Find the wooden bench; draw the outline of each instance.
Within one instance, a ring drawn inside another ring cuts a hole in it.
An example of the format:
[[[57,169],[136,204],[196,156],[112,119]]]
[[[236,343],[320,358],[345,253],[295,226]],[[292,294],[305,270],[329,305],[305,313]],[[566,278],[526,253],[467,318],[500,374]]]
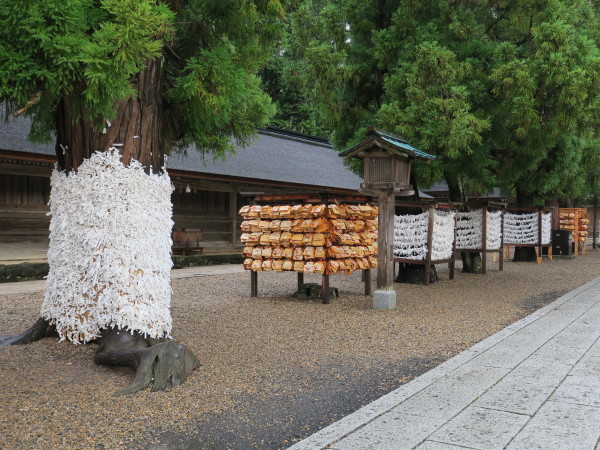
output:
[[[202,229],[198,228],[181,228],[179,229],[173,229],[172,236],[173,243],[172,248],[172,254],[177,255],[184,255],[202,254],[204,249],[202,242]]]

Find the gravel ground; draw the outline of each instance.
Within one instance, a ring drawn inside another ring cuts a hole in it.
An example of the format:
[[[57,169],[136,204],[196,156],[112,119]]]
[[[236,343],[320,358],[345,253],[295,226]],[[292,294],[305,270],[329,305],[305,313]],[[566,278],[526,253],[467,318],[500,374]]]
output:
[[[408,381],[600,274],[600,251],[590,251],[574,260],[558,259],[542,263],[506,263],[502,273],[490,259],[488,275],[457,274],[455,280],[448,280],[447,268],[437,267],[441,281],[428,287],[396,284],[398,307],[395,311],[372,311],[370,298],[363,296],[360,274],[331,276],[331,285],[338,288],[341,296],[325,306],[316,300],[300,300],[289,297],[297,285],[294,273],[259,273],[259,298],[250,298],[249,273],[177,279],[173,283],[174,338],[190,347],[203,363],[184,385],[167,392],[153,393],[146,391],[127,397],[112,397],[112,393],[129,384],[133,376],[127,371],[95,366],[92,360],[96,346],[59,343],[57,339],[46,339],[29,345],[0,348],[0,448],[98,448],[284,448]],[[0,335],[21,332],[38,318],[42,297],[39,293],[3,295],[0,284]],[[320,277],[306,274],[305,282],[318,282]]]

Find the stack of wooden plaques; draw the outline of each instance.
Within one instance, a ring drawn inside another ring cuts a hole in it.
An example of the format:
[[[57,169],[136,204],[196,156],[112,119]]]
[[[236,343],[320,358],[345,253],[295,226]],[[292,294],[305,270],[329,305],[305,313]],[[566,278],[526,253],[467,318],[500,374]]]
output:
[[[577,255],[580,250],[582,254],[585,254],[585,242],[587,239],[589,222],[586,209],[584,208],[560,208],[559,211],[560,225],[560,229],[568,230],[572,231],[574,246],[574,254]]]
[[[238,213],[243,216],[241,241],[245,246],[243,252],[245,269],[255,271],[294,271],[303,273],[348,274],[355,270],[376,268],[377,262],[377,207],[369,205],[307,204],[298,205],[261,205],[243,206]]]

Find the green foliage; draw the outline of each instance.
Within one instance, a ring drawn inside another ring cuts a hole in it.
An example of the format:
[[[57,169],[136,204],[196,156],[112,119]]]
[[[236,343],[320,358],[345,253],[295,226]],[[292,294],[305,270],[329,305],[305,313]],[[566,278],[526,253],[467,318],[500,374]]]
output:
[[[47,138],[53,129],[52,108],[65,96],[74,94],[82,105],[83,116],[75,118],[99,121],[113,116],[116,102],[133,93],[130,83],[130,77],[144,69],[147,58],[155,58],[160,55],[164,39],[170,37],[173,15],[165,5],[148,1],[128,0],[81,1],[71,0],[31,0],[24,2],[11,1],[0,3],[0,96],[9,113],[31,104],[29,112],[34,120],[33,137],[39,139]]]
[[[256,74],[264,64],[281,32],[283,9],[279,0],[234,0],[227,2],[212,0],[165,1],[149,0],[8,0],[0,4],[0,96],[8,114],[25,110],[33,119],[32,138],[49,139],[54,128],[53,111],[57,104],[65,99],[76,104],[81,114],[74,120],[90,120],[100,127],[104,120],[113,118],[117,103],[135,93],[131,80],[145,68],[149,60],[162,59],[163,78],[162,95],[165,149],[193,144],[199,149],[222,155],[232,148],[231,137],[243,145],[254,132],[256,126],[264,124],[275,111],[270,99],[262,90]]]
[[[538,200],[575,197],[585,191],[585,180],[591,177],[589,150],[597,147],[597,130],[599,81],[599,10],[595,3],[584,0],[558,0],[501,2],[485,0],[374,1],[370,0],[304,0],[291,17],[299,23],[297,36],[287,42],[292,49],[302,93],[315,105],[315,110],[332,132],[332,142],[340,149],[346,148],[364,136],[365,125],[374,125],[408,138],[413,145],[440,157],[434,164],[414,166],[425,183],[444,178],[452,185],[464,185],[478,192],[499,184],[507,194],[516,191],[530,199]]]

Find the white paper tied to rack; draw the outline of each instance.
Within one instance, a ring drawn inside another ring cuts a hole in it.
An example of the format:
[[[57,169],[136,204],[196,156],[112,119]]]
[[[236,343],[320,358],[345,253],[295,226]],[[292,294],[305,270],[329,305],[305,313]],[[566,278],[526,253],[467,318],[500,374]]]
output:
[[[461,212],[457,213],[457,218],[456,249],[482,249],[482,208],[468,212]],[[486,247],[490,250],[496,250],[500,249],[502,240],[502,211],[488,211],[486,219],[487,224],[486,229],[487,238],[486,239]]]
[[[522,214],[508,213],[504,213],[504,244],[529,244],[534,245],[538,244],[538,212]],[[551,240],[552,213],[542,213],[542,245],[550,244]]]
[[[68,339],[75,343],[87,342],[99,336],[100,329],[113,326],[139,332],[145,336],[162,337],[170,335],[172,321],[169,309],[171,294],[170,288],[172,209],[171,200],[172,184],[165,170],[162,174],[146,174],[141,164],[135,160],[127,167],[121,163],[119,152],[113,148],[106,153],[96,152],[80,166],[77,172],[66,173],[54,169],[51,179],[50,216],[50,242],[48,257],[50,268],[46,284],[47,288],[41,315],[55,325],[62,340]]]
[[[394,257],[415,260],[422,260],[426,259],[427,253],[427,238],[429,215],[428,211],[417,215],[401,215],[395,216],[394,223]],[[456,213],[452,211],[441,211],[435,210],[432,239],[432,252],[431,257],[432,261],[448,259],[452,257],[452,251],[454,236],[454,218]]]

